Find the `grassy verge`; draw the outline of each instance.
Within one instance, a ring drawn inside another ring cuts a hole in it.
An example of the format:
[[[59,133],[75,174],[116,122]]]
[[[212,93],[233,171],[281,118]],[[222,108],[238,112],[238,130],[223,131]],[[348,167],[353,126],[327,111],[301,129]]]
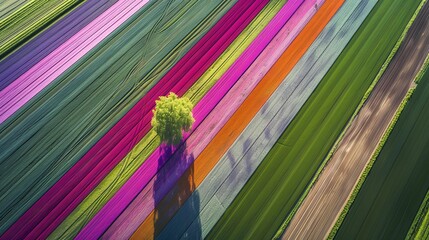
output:
[[[406,240],[415,239],[428,239],[429,235],[429,191],[428,191],[414,220],[407,235]]]
[[[10,54],[26,42],[30,40],[40,32],[48,27],[61,18],[65,14],[80,4],[81,4],[85,1],[83,0],[47,1],[41,1],[35,0],[27,3],[16,11],[5,18],[0,20],[0,60]]]
[[[417,84],[418,84],[429,67],[429,55],[428,55],[425,60],[422,68],[417,75],[414,81],[416,85]]]

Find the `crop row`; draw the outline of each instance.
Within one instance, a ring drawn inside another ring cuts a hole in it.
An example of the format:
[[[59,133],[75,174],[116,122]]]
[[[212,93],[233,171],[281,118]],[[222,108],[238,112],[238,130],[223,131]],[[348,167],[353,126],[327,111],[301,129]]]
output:
[[[58,78],[65,70],[69,68],[123,23],[139,9],[147,4],[148,0],[133,1],[128,0],[119,1],[104,12],[97,18],[36,64],[26,72],[21,75],[6,87],[0,91],[0,124],[17,111],[26,103],[30,100],[47,86]]]
[[[53,22],[72,9],[83,2],[83,0],[48,1],[31,0],[19,8],[14,12],[4,18],[0,19],[0,60],[12,52],[21,45],[33,37]]]
[[[248,95],[265,74],[297,35],[316,11],[314,4],[320,4],[320,1],[307,1],[301,5],[297,11],[244,74],[240,78],[228,93],[217,105],[185,143],[189,150],[185,153],[193,160],[182,163],[174,161],[172,165],[177,164],[177,169],[171,167],[169,171],[161,171],[155,178],[153,193],[147,192],[152,190],[146,187],[145,188],[118,221],[122,221],[126,219],[130,216],[139,216],[144,221],[132,237],[138,239],[142,238],[146,239],[157,235],[184,201],[201,182],[214,165],[216,159],[212,158],[204,159],[200,158],[200,154],[204,154],[205,148],[217,133],[228,120],[240,104],[248,99]],[[141,207],[141,205],[148,205],[152,206],[151,197],[158,200],[161,193],[167,193],[164,191],[170,191],[157,206],[155,210],[151,212],[149,216],[144,219],[145,215],[141,214],[132,214],[133,211],[143,212],[147,211],[148,207]],[[271,26],[267,26],[261,34],[261,39],[266,38],[268,31],[273,31],[277,20],[281,21],[283,13],[279,12],[276,21],[272,20]],[[247,58],[248,53],[243,53],[241,61],[245,62]],[[256,41],[251,44],[261,48],[261,42]],[[244,65],[237,60],[235,67]],[[288,11],[289,6],[284,6],[282,11]],[[263,82],[268,83],[271,79],[264,78]],[[231,74],[238,71],[231,67]],[[163,178],[169,184],[161,184]],[[247,51],[251,53],[253,49],[249,48]],[[298,53],[295,57],[299,59]],[[167,190],[172,186],[172,190]],[[183,173],[185,167],[187,170]]]
[[[26,4],[26,3],[31,0],[4,0],[0,6],[0,20],[8,16],[13,13],[22,6]]]
[[[0,90],[2,90],[44,58],[81,30],[87,25],[97,18],[105,11],[115,3],[115,1],[103,0],[87,0],[82,4],[68,14],[64,16],[44,31],[41,32],[30,41],[21,47],[4,59],[0,61],[0,79],[3,79],[0,83]]]

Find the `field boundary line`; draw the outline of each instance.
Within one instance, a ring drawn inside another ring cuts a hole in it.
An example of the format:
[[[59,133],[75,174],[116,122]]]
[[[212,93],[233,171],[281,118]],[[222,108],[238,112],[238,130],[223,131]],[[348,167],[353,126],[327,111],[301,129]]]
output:
[[[421,205],[417,214],[416,215],[410,228],[405,239],[407,240],[416,239],[421,228],[424,223],[425,218],[429,213],[429,189]]]
[[[414,83],[417,84],[418,84],[425,73],[429,68],[429,53],[425,60],[422,67],[416,76],[415,80],[414,78]]]

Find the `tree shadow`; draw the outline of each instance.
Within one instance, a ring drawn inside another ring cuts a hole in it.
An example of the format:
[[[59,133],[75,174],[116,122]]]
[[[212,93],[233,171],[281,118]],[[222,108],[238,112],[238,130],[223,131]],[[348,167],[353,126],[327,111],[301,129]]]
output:
[[[169,203],[155,206],[153,218],[154,218],[154,239],[159,235],[181,206],[184,206],[186,201],[188,201],[186,206],[187,216],[196,216],[196,217],[190,229],[191,236],[186,236],[186,238],[197,239],[202,239],[201,223],[199,218],[200,208],[200,199],[198,193],[193,191],[196,191],[196,185],[194,179],[194,158],[193,154],[188,154],[186,142],[183,141],[176,147],[170,145],[162,144],[160,148],[160,158],[158,162],[158,172],[154,184],[154,192],[155,202],[158,203],[165,197]],[[189,197],[194,193],[195,196]]]

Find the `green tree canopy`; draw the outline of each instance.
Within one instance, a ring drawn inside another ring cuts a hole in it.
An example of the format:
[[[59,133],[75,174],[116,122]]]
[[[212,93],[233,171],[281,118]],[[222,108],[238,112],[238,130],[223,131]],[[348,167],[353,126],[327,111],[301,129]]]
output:
[[[161,96],[159,100],[156,100],[156,106],[153,112],[154,115],[151,122],[152,126],[161,139],[161,141],[166,143],[169,145],[175,145],[179,144],[183,136],[183,132],[189,131],[195,121],[193,117],[192,111],[193,105],[189,99],[185,97],[180,98],[174,93],[170,92],[170,93],[167,97]]]

